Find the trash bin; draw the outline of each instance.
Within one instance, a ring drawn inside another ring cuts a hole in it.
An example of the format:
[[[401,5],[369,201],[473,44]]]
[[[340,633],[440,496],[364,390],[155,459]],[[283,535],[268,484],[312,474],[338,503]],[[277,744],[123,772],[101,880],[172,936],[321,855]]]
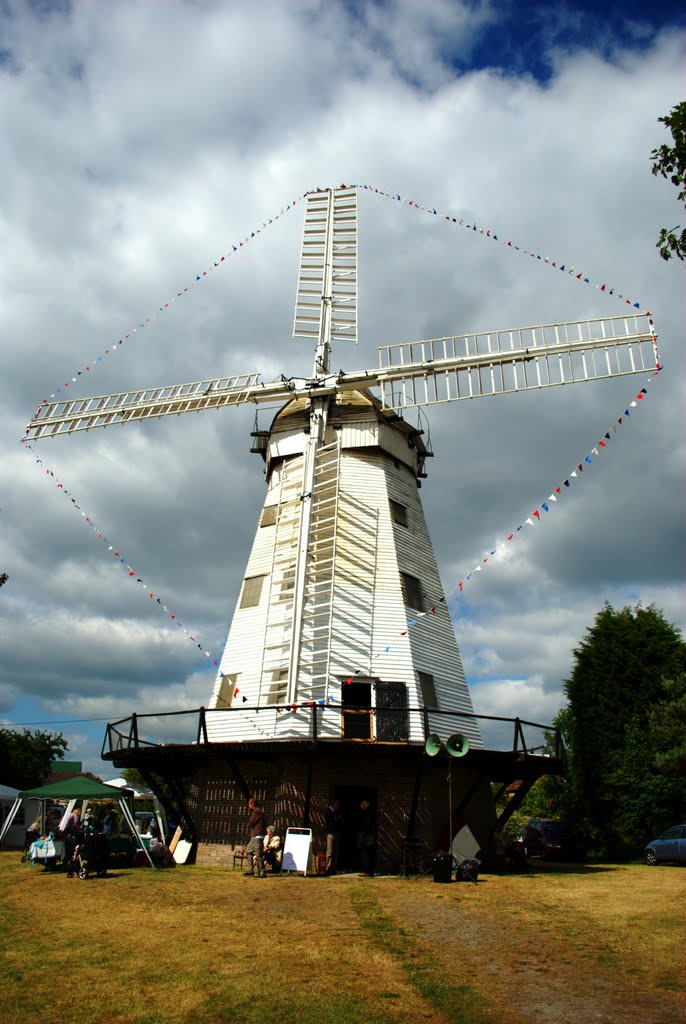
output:
[[[480,862],[475,859],[465,859],[456,867],[455,878],[456,881],[468,881],[477,882],[480,866]]]
[[[452,855],[448,853],[439,853],[434,856],[433,867],[433,881],[437,883],[447,883],[452,881]]]

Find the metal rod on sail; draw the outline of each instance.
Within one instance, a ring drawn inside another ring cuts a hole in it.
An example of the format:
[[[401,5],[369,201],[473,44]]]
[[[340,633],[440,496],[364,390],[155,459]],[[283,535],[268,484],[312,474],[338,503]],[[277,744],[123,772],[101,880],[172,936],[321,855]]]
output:
[[[288,701],[294,701],[297,695],[300,667],[307,567],[312,521],[312,497],[315,485],[315,473],[318,450],[324,439],[330,398],[326,395],[322,397],[312,397],[310,404],[310,432],[304,459],[302,506],[295,571],[293,624],[288,677]],[[313,375],[315,380],[326,377],[330,370],[331,344],[331,318],[333,246],[334,194],[332,190],[328,195],[324,252],[320,328],[314,363]]]

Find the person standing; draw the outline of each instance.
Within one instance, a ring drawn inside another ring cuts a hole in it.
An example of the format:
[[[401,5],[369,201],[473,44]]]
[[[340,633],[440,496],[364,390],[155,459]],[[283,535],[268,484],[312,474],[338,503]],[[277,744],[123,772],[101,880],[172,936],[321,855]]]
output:
[[[325,819],[326,847],[326,875],[333,875],[337,873],[340,839],[343,821],[342,807],[340,799],[334,799],[332,803],[327,807]]]
[[[254,867],[256,862],[258,877],[265,878],[266,874],[263,857],[263,848],[266,825],[262,809],[252,797],[248,802],[248,807],[251,813],[248,824],[250,838],[245,850],[248,869],[243,875],[248,876],[254,875]]]
[[[374,875],[376,852],[376,825],[375,818],[368,800],[361,800],[358,820],[357,843],[361,868],[360,877],[370,877]]]
[[[111,804],[107,808],[107,812],[104,819],[102,832],[106,834],[114,834],[117,824],[117,816],[115,806]]]

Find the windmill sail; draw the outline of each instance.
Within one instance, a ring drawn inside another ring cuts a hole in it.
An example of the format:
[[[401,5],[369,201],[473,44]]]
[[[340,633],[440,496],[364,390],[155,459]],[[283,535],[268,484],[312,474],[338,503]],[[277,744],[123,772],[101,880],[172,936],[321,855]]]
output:
[[[336,189],[310,193],[307,198],[296,299],[293,338],[306,338],[318,341],[327,327],[325,319],[330,319],[329,334],[330,341],[357,341],[357,189],[341,187]]]
[[[379,379],[384,405],[398,409],[588,381],[648,371],[656,366],[653,332],[647,313],[618,316],[462,335],[379,348]]]

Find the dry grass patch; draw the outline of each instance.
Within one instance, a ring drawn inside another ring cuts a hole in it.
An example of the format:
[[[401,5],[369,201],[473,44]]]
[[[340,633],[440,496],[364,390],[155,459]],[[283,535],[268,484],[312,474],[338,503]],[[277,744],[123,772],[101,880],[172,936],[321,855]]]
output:
[[[3,964],[3,1019],[10,1024],[90,1024],[104,1015],[110,1024],[350,1024],[452,1024],[559,1024],[680,1022],[683,935],[681,921],[684,871],[636,866],[567,874],[547,868],[507,877],[481,876],[478,885],[436,885],[431,880],[275,877],[262,881],[223,869],[194,867],[163,871],[116,870],[107,878],[82,881],[21,864],[17,853],[0,853],[0,930]]]
[[[521,1013],[526,1020],[578,1023],[591,1019],[624,1024],[649,1021],[664,1024],[684,1020],[684,943],[683,902],[685,874],[680,868],[651,868],[641,865],[577,869],[542,865],[519,875],[483,875],[477,884],[434,885],[427,879],[408,881],[404,890],[384,885],[379,887],[380,898],[398,923],[413,926],[420,937],[440,951],[447,969],[458,967],[502,1012]]]
[[[444,1018],[408,984],[400,967],[368,940],[350,906],[346,886],[327,884],[327,880],[295,877],[249,879],[222,869],[193,868],[164,871],[120,870],[103,879],[78,880],[19,864],[17,854],[0,854],[4,975],[8,980],[4,1021],[89,1024],[105,1013],[111,1024],[256,1024],[298,1021],[302,1024],[399,1024],[411,1018],[441,1024]]]

